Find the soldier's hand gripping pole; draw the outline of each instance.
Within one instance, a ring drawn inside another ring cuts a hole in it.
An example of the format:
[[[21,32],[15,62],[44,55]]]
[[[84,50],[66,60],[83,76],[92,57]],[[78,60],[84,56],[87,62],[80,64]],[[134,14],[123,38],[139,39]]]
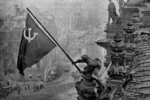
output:
[[[77,69],[81,74],[81,71],[74,61],[71,59],[70,60],[72,63]]]

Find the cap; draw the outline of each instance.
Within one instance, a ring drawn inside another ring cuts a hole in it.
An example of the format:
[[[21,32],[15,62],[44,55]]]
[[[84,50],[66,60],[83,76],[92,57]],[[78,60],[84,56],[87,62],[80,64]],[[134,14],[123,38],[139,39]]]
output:
[[[87,61],[90,57],[87,55],[82,55],[81,57],[83,61]]]

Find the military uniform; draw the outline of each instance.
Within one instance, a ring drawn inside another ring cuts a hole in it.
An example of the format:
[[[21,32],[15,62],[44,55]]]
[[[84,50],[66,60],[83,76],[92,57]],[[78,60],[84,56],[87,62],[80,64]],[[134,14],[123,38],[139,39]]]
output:
[[[122,16],[122,8],[124,5],[124,0],[118,0],[119,8],[120,16]]]
[[[108,6],[108,25],[110,23],[110,19],[112,19],[112,24],[114,24],[118,17],[117,13],[116,12],[116,8],[114,3],[110,0],[110,2]]]
[[[104,86],[102,85],[100,81],[92,76],[93,74],[93,72],[95,68],[99,68],[100,70],[101,64],[100,60],[96,59],[92,59],[87,56],[82,56],[80,60],[77,60],[77,62],[83,62],[87,63],[87,65],[84,69],[84,71],[82,71],[82,76],[81,74],[82,79],[79,81],[75,83],[75,85],[78,95],[78,100],[97,100],[98,97],[99,99],[99,94],[100,96],[103,90],[104,90]]]

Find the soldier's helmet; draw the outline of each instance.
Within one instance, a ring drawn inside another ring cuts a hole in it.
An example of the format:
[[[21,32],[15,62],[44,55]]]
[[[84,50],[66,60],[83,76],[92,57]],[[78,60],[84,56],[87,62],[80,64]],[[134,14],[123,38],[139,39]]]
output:
[[[87,55],[82,55],[81,57],[84,62],[86,62],[91,58]]]

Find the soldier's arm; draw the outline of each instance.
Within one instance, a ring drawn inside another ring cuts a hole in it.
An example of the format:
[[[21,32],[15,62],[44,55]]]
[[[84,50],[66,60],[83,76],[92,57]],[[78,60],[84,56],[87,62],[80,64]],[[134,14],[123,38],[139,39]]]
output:
[[[74,62],[75,63],[83,63],[85,62],[81,59],[79,59]]]
[[[72,62],[73,65],[77,63],[84,63],[82,59],[78,59],[78,60]]]

